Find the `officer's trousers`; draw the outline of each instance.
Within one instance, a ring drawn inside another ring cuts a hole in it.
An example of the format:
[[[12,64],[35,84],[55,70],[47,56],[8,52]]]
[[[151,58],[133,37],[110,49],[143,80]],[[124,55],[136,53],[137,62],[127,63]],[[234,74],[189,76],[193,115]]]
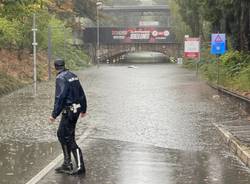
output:
[[[75,137],[75,129],[77,121],[79,117],[80,112],[74,113],[69,110],[65,110],[62,114],[62,116],[57,132],[58,139],[61,144],[63,145],[67,145],[67,146],[69,150],[74,150],[80,147],[76,144]]]

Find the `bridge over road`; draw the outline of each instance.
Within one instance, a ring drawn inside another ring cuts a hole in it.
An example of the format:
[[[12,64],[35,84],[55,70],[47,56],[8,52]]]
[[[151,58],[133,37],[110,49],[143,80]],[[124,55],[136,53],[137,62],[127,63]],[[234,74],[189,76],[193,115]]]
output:
[[[171,28],[171,12],[168,5],[153,5],[147,6],[143,5],[139,6],[106,6],[99,2],[97,9],[97,22],[96,27],[88,27],[84,29],[83,39],[85,43],[88,43],[89,52],[94,62],[96,63],[108,60],[115,61],[128,52],[145,51],[153,51],[160,52],[170,57],[171,56],[177,57],[179,54],[180,44],[176,42],[174,32]],[[115,19],[116,24],[108,23],[113,25],[111,26],[104,23],[109,22],[106,18],[110,19]],[[100,17],[106,20],[100,23]]]
[[[116,62],[120,57],[128,52],[147,51],[153,51],[162,53],[169,57],[178,57],[180,49],[180,44],[175,41],[175,37],[174,33],[171,28],[165,27],[139,27],[133,28],[119,27],[101,27],[99,30],[99,44],[99,57],[97,57],[98,44],[97,43],[97,29],[94,27],[89,27],[84,30],[84,42],[88,44],[89,52],[92,58],[95,62],[103,62],[109,60]],[[97,61],[96,58],[100,59]]]

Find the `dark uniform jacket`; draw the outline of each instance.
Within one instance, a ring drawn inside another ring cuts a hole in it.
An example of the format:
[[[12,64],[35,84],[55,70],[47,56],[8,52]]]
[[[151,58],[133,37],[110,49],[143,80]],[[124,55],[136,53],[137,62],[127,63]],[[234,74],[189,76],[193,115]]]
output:
[[[54,105],[54,109],[52,113],[52,117],[55,118],[61,113],[63,109],[70,106],[75,103],[81,105],[80,109],[80,113],[81,112],[85,113],[87,108],[87,103],[85,94],[83,89],[77,76],[71,72],[67,70],[62,70],[64,71],[59,72],[56,78],[55,100]]]

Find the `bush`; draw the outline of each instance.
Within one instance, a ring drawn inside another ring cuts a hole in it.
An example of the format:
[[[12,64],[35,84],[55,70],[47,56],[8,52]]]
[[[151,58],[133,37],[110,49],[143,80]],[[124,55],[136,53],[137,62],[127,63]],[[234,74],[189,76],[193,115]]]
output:
[[[64,58],[66,63],[67,68],[71,69],[72,70],[77,70],[83,68],[87,66],[90,60],[89,56],[85,54],[85,52],[81,49],[77,48],[70,44],[68,44],[65,48],[65,52],[64,49],[62,49],[57,50],[54,54],[54,58]]]
[[[250,55],[246,53],[241,53],[238,51],[230,51],[220,57],[222,65],[226,68],[226,73],[227,71],[228,75],[234,77],[238,75],[241,71],[242,70],[250,64]]]
[[[66,64],[69,69],[76,70],[85,67],[89,63],[90,59],[84,51],[83,49],[76,47],[72,45],[72,29],[70,28],[66,28],[63,22],[59,20],[54,17],[52,17],[49,24],[50,24],[51,28],[51,40],[52,58],[53,60],[57,58],[61,58],[65,59]],[[43,47],[47,46],[48,39],[43,43]]]
[[[10,48],[16,45],[16,43],[20,41],[20,32],[18,30],[18,23],[14,21],[10,21],[4,18],[0,18],[0,48]]]
[[[204,78],[209,81],[223,86],[227,88],[236,90],[241,91],[250,91],[250,55],[247,53],[241,53],[237,51],[229,51],[224,55],[219,58],[219,63],[217,63],[216,59],[211,59],[209,60],[206,58],[201,59],[208,60],[205,62],[201,62],[200,70]],[[219,73],[219,82],[218,79],[218,71]]]
[[[236,86],[237,88],[242,90],[245,91],[250,91],[250,66],[249,64],[246,68],[241,71],[240,70],[239,77],[235,80],[237,81],[236,85],[237,84]]]

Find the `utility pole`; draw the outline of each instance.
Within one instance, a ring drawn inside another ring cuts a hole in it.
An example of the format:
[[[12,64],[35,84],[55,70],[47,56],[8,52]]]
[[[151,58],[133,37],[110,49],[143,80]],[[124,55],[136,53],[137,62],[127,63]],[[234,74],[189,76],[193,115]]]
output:
[[[100,25],[99,20],[99,9],[101,8],[102,4],[102,2],[101,1],[97,1],[96,5],[97,21],[97,50],[96,54],[97,64],[98,68],[99,66],[100,49],[100,44],[99,41],[100,43],[99,33],[100,35],[99,31],[100,27],[99,29]]]
[[[48,29],[48,80],[51,80],[51,27],[49,24]]]
[[[64,57],[63,59],[66,61],[66,30],[64,26],[63,28],[64,42],[63,48],[64,54],[63,58]]]
[[[37,92],[37,69],[36,66],[37,68],[36,64],[37,66],[36,59],[36,48],[37,44],[36,39],[36,30],[37,32],[36,25],[36,17],[34,13],[33,15],[33,29],[32,27],[33,35],[33,44],[32,42],[33,48],[33,75],[34,91],[34,96],[36,96]]]

